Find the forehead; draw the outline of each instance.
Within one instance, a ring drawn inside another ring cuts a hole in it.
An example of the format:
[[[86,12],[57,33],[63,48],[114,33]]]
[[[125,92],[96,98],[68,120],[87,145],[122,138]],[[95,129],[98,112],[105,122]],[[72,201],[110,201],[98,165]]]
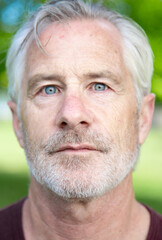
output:
[[[32,74],[33,73],[42,71],[46,68],[50,69],[53,68],[57,73],[60,69],[60,72],[66,71],[80,71],[85,69],[89,70],[93,67],[98,69],[98,71],[102,71],[102,68],[109,70],[108,68],[113,71],[124,71],[125,67],[124,66],[123,55],[122,38],[117,28],[110,23],[106,21],[102,20],[77,20],[64,23],[54,23],[50,25],[40,34],[39,38],[42,45],[44,49],[47,54],[41,52],[34,40],[28,52],[27,61],[27,72]]]
[[[54,38],[56,40],[71,39],[71,35],[74,41],[76,37],[83,38],[83,39],[89,37],[92,41],[94,38],[105,38],[105,40],[112,39],[117,44],[121,38],[119,30],[111,23],[107,21],[103,20],[99,20],[83,19],[81,20],[75,20],[63,23],[54,23],[48,26],[40,35],[40,39],[42,43],[46,45],[47,43],[47,39],[50,43]]]

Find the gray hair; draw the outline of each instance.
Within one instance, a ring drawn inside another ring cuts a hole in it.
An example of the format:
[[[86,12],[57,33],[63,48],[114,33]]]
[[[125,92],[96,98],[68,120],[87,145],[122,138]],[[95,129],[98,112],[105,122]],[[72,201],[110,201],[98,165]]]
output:
[[[132,20],[125,17],[116,12],[99,5],[100,4],[94,4],[80,0],[53,0],[55,1],[50,1],[40,7],[29,19],[16,34],[13,40],[7,56],[7,68],[9,84],[9,95],[12,100],[16,102],[20,102],[21,88],[21,84],[25,69],[26,57],[28,48],[34,39],[41,50],[43,48],[39,39],[39,34],[49,25],[55,22],[59,23],[66,22],[77,19],[95,19],[106,20],[114,25],[119,31],[123,40],[124,61],[127,68],[132,77],[136,94],[138,104],[141,102],[142,98],[150,92],[153,69],[153,54],[146,35],[143,29],[136,23]]]

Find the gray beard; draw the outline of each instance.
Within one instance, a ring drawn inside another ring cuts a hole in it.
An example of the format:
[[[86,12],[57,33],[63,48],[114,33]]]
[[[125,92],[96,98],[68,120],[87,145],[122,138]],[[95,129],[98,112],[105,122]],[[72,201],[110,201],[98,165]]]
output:
[[[121,154],[120,147],[115,144],[110,137],[108,138],[98,133],[81,131],[76,131],[60,132],[55,134],[39,146],[31,142],[23,128],[23,135],[25,147],[25,151],[30,172],[35,177],[36,181],[63,199],[80,199],[82,200],[96,198],[112,190],[125,178],[134,167],[138,158],[140,147],[136,144],[134,152],[128,151]],[[76,144],[87,143],[94,146],[98,150],[93,153],[79,155],[75,154],[71,154],[69,155],[62,152],[56,152],[62,144]]]

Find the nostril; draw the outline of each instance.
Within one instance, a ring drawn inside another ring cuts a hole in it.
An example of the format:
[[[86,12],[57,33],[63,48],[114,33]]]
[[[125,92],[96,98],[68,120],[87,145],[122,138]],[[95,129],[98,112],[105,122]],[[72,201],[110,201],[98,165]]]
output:
[[[61,127],[63,127],[67,126],[67,124],[64,120],[61,124]]]
[[[81,121],[80,124],[85,125],[88,123],[85,121]]]

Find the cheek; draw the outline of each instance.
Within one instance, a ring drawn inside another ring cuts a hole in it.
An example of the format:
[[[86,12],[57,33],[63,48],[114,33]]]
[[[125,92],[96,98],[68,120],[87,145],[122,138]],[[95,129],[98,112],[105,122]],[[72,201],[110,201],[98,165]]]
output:
[[[98,123],[100,128],[103,133],[113,138],[113,139],[118,145],[119,146],[125,151],[129,148],[130,150],[134,150],[134,148],[137,142],[138,130],[138,123],[137,114],[134,106],[134,110],[133,112],[133,107],[130,108],[128,104],[124,103],[123,104],[119,103],[117,104],[108,104],[98,110],[98,114],[96,116],[96,123]],[[95,113],[97,111],[94,111],[94,115]]]
[[[96,122],[100,122],[101,125],[105,128],[109,129],[109,131],[115,131],[121,128],[122,125],[125,124],[125,115],[124,111],[123,106],[122,104],[115,104],[111,102],[107,103],[103,102],[102,104],[95,104],[95,109],[93,105],[93,115],[95,116]]]
[[[30,102],[25,105],[24,103],[24,108],[21,112],[21,116],[23,127],[30,141],[35,141],[38,143],[40,142],[42,138],[45,138],[49,131],[49,122],[52,114],[49,114],[49,112],[45,111],[42,112],[39,108],[37,108],[32,104]]]

